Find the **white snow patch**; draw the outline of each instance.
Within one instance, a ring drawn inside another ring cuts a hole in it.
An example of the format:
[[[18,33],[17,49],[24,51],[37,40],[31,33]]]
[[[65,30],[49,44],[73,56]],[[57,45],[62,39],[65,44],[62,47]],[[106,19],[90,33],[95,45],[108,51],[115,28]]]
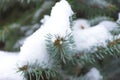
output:
[[[103,80],[103,76],[100,74],[99,70],[93,67],[85,76],[86,79],[84,80]]]
[[[119,28],[118,24],[112,21],[103,21],[98,24],[99,25],[104,25],[105,28],[110,32],[116,32],[120,30],[117,28]]]
[[[96,25],[96,26],[89,28],[84,29],[80,29],[79,26],[75,26],[73,27],[77,27],[73,29],[73,35],[75,42],[77,51],[82,52],[92,52],[96,51],[98,46],[104,46],[104,48],[107,44],[106,41],[111,39],[112,36],[109,32],[105,27],[104,25]]]
[[[118,18],[117,23],[120,24],[120,11],[118,14]]]
[[[52,8],[51,15],[50,19],[46,22],[44,26],[47,28],[48,32],[49,33],[54,35],[55,34],[62,35],[60,36],[65,36],[66,35],[66,31],[69,32],[71,32],[70,27],[69,17],[73,14],[73,11],[72,11],[70,6],[67,2],[66,0],[61,0],[60,4],[59,2],[57,3],[56,3],[55,7]]]
[[[22,47],[21,46],[19,61],[19,65],[22,66],[28,63],[31,63],[32,64],[36,62],[37,59],[38,63],[40,63],[41,67],[48,67],[48,65],[51,66],[51,60],[48,53],[46,49],[46,40],[45,42],[46,37],[45,36],[50,33],[50,34],[55,35],[65,36],[67,30],[68,31],[70,32],[70,27],[69,18],[73,13],[70,6],[66,0],[61,0],[60,2],[56,3],[56,4],[52,9],[50,18],[46,22],[43,26],[34,33],[26,39]]]
[[[90,28],[90,24],[88,20],[84,19],[78,19],[73,22],[74,24],[74,25],[73,29],[77,29],[75,30],[79,29],[83,29]]]
[[[42,19],[39,21],[43,24],[45,24],[45,22],[51,17],[48,15],[44,15],[43,19]]]
[[[17,73],[17,63],[16,65],[18,57],[18,52],[16,53],[12,53],[8,52],[0,51],[0,80],[22,80],[23,79],[23,75],[22,77],[21,73]]]

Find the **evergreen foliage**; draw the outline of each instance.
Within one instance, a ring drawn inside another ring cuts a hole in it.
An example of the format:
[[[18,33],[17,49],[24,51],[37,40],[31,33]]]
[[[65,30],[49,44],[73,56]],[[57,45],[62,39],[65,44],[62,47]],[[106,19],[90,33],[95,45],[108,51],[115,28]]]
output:
[[[68,34],[67,32],[66,36],[62,37],[58,35],[54,36],[49,34],[46,41],[47,43],[47,47],[49,48],[47,48],[50,53],[50,54],[53,58],[54,60],[55,58],[55,63],[58,63],[59,65],[63,63],[64,64],[68,63],[66,62],[69,61],[67,62],[72,61],[72,56],[71,56],[73,52],[73,50],[72,50],[74,47],[75,46],[74,43],[71,33]],[[53,42],[52,40],[55,36],[55,40]]]
[[[57,73],[58,72],[52,69],[46,68],[42,68],[38,65],[40,64],[37,64],[37,62],[34,64],[29,64],[29,63],[26,65],[20,68],[19,68],[18,72],[21,72],[22,70],[22,73],[27,80],[59,80],[58,77],[59,74]]]
[[[36,65],[35,65],[31,68],[28,68],[28,70],[26,70],[28,75],[27,74],[28,80],[36,79],[34,80],[51,80],[51,79],[49,76],[45,76],[45,75],[49,74],[50,75],[57,75],[57,76],[58,79],[54,78],[53,77],[52,80],[60,80],[62,76],[62,80],[66,80],[66,79],[71,80],[73,80],[73,78],[76,80],[86,80],[82,75],[86,73],[88,71],[85,66],[89,65],[91,67],[97,65],[102,66],[103,64],[104,58],[105,60],[108,56],[115,57],[119,57],[120,55],[120,46],[119,48],[120,41],[119,37],[114,39],[113,40],[112,42],[108,41],[108,43],[107,47],[98,47],[98,50],[96,52],[92,53],[77,53],[73,47],[75,47],[72,35],[71,34],[67,34],[65,37],[61,37],[57,35],[57,36],[49,34],[48,34],[46,38],[46,45],[49,47],[47,48],[51,56],[54,60],[54,67],[48,71],[50,71],[50,73],[48,73],[47,74],[46,69],[38,69]],[[44,76],[44,78],[45,79],[40,78],[42,77],[36,77],[39,76]],[[30,74],[33,77],[30,79]],[[30,67],[32,66],[28,65],[26,66]],[[31,69],[32,72],[29,71],[29,69]],[[24,74],[26,74],[26,72],[23,71]],[[51,73],[55,71],[58,71],[54,73]],[[72,76],[76,76],[77,77],[70,77]],[[36,67],[37,69],[39,71],[36,71]],[[59,77],[57,74],[61,75]],[[67,76],[68,76],[69,74],[69,77],[64,77]],[[41,74],[44,73],[46,74]]]
[[[112,17],[114,13],[115,15],[116,11],[118,11],[118,5],[115,4],[113,0],[112,1],[108,0],[110,1],[104,0],[101,1],[97,0],[77,0],[71,1],[73,0],[68,0],[71,4],[74,11],[75,12],[77,12],[77,17],[84,18],[88,18],[89,19],[93,18],[97,16],[108,16]],[[109,4],[104,4],[107,3]],[[119,0],[115,0],[117,1]]]
[[[87,73],[91,67],[95,67],[99,68],[103,75],[105,79],[103,80],[119,80],[113,77],[120,73],[119,67],[120,62],[119,64],[120,48],[120,38],[118,37],[113,39],[113,41],[107,41],[108,44],[107,47],[98,47],[96,52],[92,52],[86,53],[83,52],[79,53],[74,49],[75,46],[72,34],[67,32],[65,36],[56,35],[52,35],[50,34],[46,35],[46,41],[47,49],[50,55],[53,59],[54,66],[50,68],[41,68],[37,62],[34,64],[28,64],[18,68],[19,69],[18,72],[22,72],[23,76],[28,80],[85,80],[84,77],[85,73]],[[110,4],[106,6],[101,4],[99,5],[91,4],[85,0],[68,0],[72,6],[73,9],[76,13],[76,17],[79,18],[79,17],[84,18],[91,19],[91,25],[95,25],[101,21],[104,20],[111,20],[109,19],[115,20],[116,18],[117,12],[119,11],[119,6],[118,8],[120,1],[118,0],[104,0]],[[3,27],[0,26],[0,46],[3,41],[6,45],[6,47],[2,48],[0,47],[0,49],[9,50],[14,50],[12,46],[16,43],[15,42],[24,36],[25,36],[25,34],[21,32],[20,33],[21,25],[15,25],[19,27],[11,27],[11,25],[12,23],[8,25],[7,21]],[[1,14],[6,13],[9,11],[9,6],[11,6],[17,2],[21,5],[25,7],[25,5],[31,6],[30,7],[30,8],[34,5],[31,4],[42,6],[38,4],[45,2],[42,0],[20,0],[16,1],[12,0],[1,0],[0,3],[0,12],[0,17],[1,19]],[[31,16],[34,16],[32,15],[34,14],[30,15],[29,14],[31,21],[28,22],[28,24],[33,24]],[[104,18],[99,19],[92,19],[95,18],[98,16],[101,16]],[[18,20],[18,22],[20,21],[20,24],[25,25],[27,23],[21,22],[22,20]],[[72,18],[71,20],[71,27],[72,25]],[[114,33],[114,34],[119,34],[119,31],[118,33]],[[109,69],[109,66],[113,66],[111,67]],[[106,18],[104,17],[103,16],[107,16]],[[114,68],[113,65],[116,65]],[[116,69],[115,71],[112,69]],[[31,9],[29,9],[30,11],[32,10]],[[13,37],[9,36],[12,35]],[[117,35],[114,35],[114,36],[115,37]],[[34,11],[32,12],[33,14],[34,12]],[[111,72],[114,71],[114,73]],[[33,8],[36,9],[38,8]],[[55,1],[57,0],[53,0]],[[93,1],[95,0],[91,0]],[[111,76],[112,74],[112,78]]]

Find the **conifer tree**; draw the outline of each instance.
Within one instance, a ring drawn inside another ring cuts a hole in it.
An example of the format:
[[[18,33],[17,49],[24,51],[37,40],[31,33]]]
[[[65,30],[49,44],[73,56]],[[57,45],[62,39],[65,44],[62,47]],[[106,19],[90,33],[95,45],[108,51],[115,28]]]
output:
[[[81,20],[74,21],[72,15],[73,13],[70,6],[66,0],[61,0],[61,1],[56,3],[56,4],[52,9],[50,16],[50,18],[44,23],[43,24],[41,28],[37,30],[34,34],[27,38],[27,39],[23,45],[20,53],[22,57],[22,66],[19,67],[19,71],[23,71],[22,72],[24,76],[27,80],[102,80],[107,79],[106,74],[108,73],[103,73],[104,63],[108,58],[112,58],[117,57],[120,55],[119,50],[119,25],[116,21],[112,21],[108,20],[102,21],[98,19],[98,25],[91,27],[91,22],[89,19],[88,24],[86,20]],[[94,5],[99,3],[99,5],[103,5],[104,6],[99,8],[101,8],[110,6],[112,4],[105,5],[96,1],[92,4],[88,2],[89,6]],[[34,52],[34,55],[28,59],[26,59],[28,56],[33,54]],[[33,39],[38,39],[34,43]],[[33,49],[33,47],[37,49],[31,50],[29,49]],[[61,8],[63,7],[67,7],[65,9]],[[92,23],[96,23],[96,19],[95,21],[93,20],[94,22]],[[61,12],[57,13],[57,11],[58,10]],[[37,38],[39,34],[40,38]],[[40,50],[42,45],[42,50]],[[92,68],[95,67],[97,67],[96,68]],[[33,44],[32,46],[30,45]],[[38,55],[40,56],[35,56]],[[102,76],[100,75],[103,74]]]
[[[11,0],[0,0],[0,20],[3,19],[2,15],[6,16],[5,13],[9,12],[9,9],[11,9],[15,6],[16,2],[20,8],[24,11],[28,9],[30,10],[39,8],[37,7],[44,8],[37,11],[42,13],[39,15],[37,20],[35,16],[36,13],[31,13],[30,18],[26,19],[26,23],[19,20],[21,25],[17,24],[13,24],[9,26],[4,25],[4,20],[3,22],[3,26],[0,30],[0,49],[9,50],[13,49],[10,44],[15,44],[15,41],[19,40],[22,38],[27,37],[24,42],[20,48],[20,52],[18,57],[17,66],[17,72],[20,73],[24,80],[30,80],[119,80],[120,69],[119,68],[120,64],[119,60],[120,52],[120,19],[119,6],[120,0],[48,0],[19,0],[15,1]],[[38,26],[36,31],[29,32],[35,23],[38,23],[39,29]],[[50,6],[45,7],[47,3]],[[51,13],[47,16],[46,13]],[[18,32],[19,36],[15,34]],[[9,35],[14,34],[13,37]],[[27,25],[29,27],[23,27]],[[41,16],[44,17],[42,20]],[[5,47],[7,43],[7,48]],[[41,23],[38,21],[41,20]]]

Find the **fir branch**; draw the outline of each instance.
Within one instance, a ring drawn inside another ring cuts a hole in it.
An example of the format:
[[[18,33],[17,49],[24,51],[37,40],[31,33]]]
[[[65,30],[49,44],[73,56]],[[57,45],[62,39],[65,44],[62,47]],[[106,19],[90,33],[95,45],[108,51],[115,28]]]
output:
[[[108,42],[108,43],[107,47],[98,47],[98,50],[96,52],[92,53],[83,53],[75,55],[74,56],[74,60],[76,61],[84,64],[89,63],[94,63],[98,61],[96,60],[101,60],[105,58],[105,56],[109,56],[107,55],[114,56],[120,56],[120,49],[119,45],[120,43],[120,39],[119,38],[112,41],[113,42]]]
[[[50,34],[47,35],[46,40],[47,44],[46,42],[47,48],[47,49],[52,57],[56,60],[55,63],[62,64],[60,63],[64,64],[68,63],[66,62],[72,61],[72,57],[73,49],[75,45],[74,44],[73,38],[71,34],[71,33],[67,34],[65,35],[67,36],[62,36],[62,37],[58,35],[56,37],[54,34],[54,36]],[[55,38],[54,42],[53,39],[53,38]]]
[[[28,80],[58,80],[58,76],[59,76],[58,72],[56,72],[56,70],[48,68],[44,68],[40,67],[38,63],[37,62],[33,64],[29,64],[22,66],[24,67],[19,67],[18,70],[18,72],[22,72],[22,75]]]

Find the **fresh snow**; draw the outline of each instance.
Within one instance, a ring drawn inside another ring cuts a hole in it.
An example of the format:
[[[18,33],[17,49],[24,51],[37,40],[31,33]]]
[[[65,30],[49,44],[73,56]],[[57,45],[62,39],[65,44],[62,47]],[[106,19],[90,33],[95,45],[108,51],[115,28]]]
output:
[[[48,15],[44,15],[43,19],[42,19],[39,21],[43,24],[45,24],[45,22],[51,17]]]
[[[99,70],[94,67],[85,75],[85,80],[103,80],[103,76],[100,74]]]
[[[46,46],[46,41],[45,43],[46,37],[44,37],[48,34],[63,36],[65,36],[66,32],[70,32],[70,27],[69,27],[70,25],[69,18],[73,13],[70,6],[66,0],[61,0],[60,2],[56,3],[56,4],[52,9],[50,17],[45,23],[46,24],[42,25],[40,29],[39,29],[34,33],[26,39],[22,47],[21,48],[19,56],[19,62],[18,62],[20,66],[27,65],[25,64],[30,63],[32,64],[36,62],[37,61],[42,67],[46,67],[51,64],[52,60],[49,58],[49,54],[48,54]]]
[[[118,14],[118,18],[117,23],[120,24],[120,11]]]
[[[0,65],[1,63],[0,68],[0,80],[23,80],[23,76],[21,76],[21,73],[17,73],[18,68],[17,67],[17,63],[16,65],[18,57],[18,53],[12,53],[8,52],[0,51]]]
[[[118,32],[119,31],[118,27],[119,29],[119,25],[115,22],[111,21],[103,21],[98,24],[99,25],[104,25],[105,28],[110,32]]]
[[[81,28],[87,29],[85,28],[90,28],[90,24],[88,20],[84,19],[78,19],[74,21],[73,22],[74,26],[73,27],[74,30],[77,29],[75,30],[79,29],[83,29]]]
[[[89,23],[92,23],[88,20],[82,19],[78,19],[74,21],[73,29],[72,33],[73,31],[73,36],[76,46],[76,50],[80,52],[93,52],[97,50],[97,47],[106,47],[108,39],[110,41],[112,41],[113,37],[113,33],[115,33],[115,34],[119,32],[119,26],[116,22],[107,20],[102,21],[98,24],[94,26],[90,26],[91,24]]]
[[[78,20],[80,21],[79,23],[77,22],[75,25],[74,23],[73,30],[73,35],[76,46],[76,50],[80,52],[93,52],[97,50],[97,47],[101,46],[105,47],[107,45],[106,41],[109,40],[111,40],[112,36],[110,32],[108,31],[111,31],[107,28],[106,27],[107,24],[103,23],[105,24],[101,23],[97,25],[92,27],[87,27],[90,25],[86,23],[83,24],[82,22],[84,21],[81,22],[81,20]],[[83,27],[85,28],[81,28],[81,26]],[[77,25],[78,23],[79,25]]]

